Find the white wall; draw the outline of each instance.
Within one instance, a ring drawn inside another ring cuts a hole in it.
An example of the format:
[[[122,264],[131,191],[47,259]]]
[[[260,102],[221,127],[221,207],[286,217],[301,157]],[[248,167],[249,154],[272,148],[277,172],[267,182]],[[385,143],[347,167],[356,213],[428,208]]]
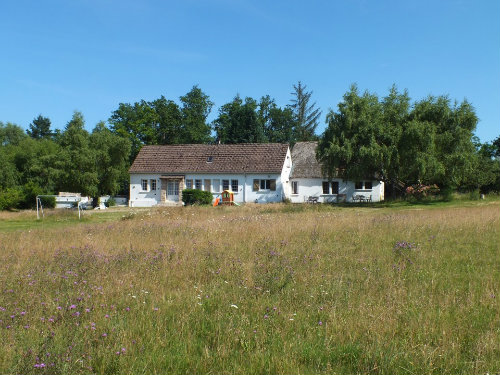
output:
[[[161,187],[160,174],[130,174],[130,194],[129,207],[150,207],[160,203],[161,197]],[[157,188],[154,192],[150,190],[150,179],[156,179],[157,183]],[[148,191],[142,191],[141,180],[146,178],[148,181]]]
[[[318,202],[326,203],[330,202],[334,203],[337,202],[337,195],[327,194],[329,195],[323,194],[322,183],[326,179],[305,179],[302,178],[298,179],[291,179],[289,185],[289,190],[290,194],[288,196],[293,203],[303,203],[311,196],[318,197]],[[340,179],[332,179],[339,183],[339,194],[345,194],[348,202],[352,202],[353,195],[362,195],[368,198],[371,194],[372,202],[377,202],[384,199],[383,194],[384,189],[383,182],[377,181],[372,181],[372,190],[355,190],[355,183],[351,181],[344,181]],[[298,181],[298,194],[292,194],[292,181]]]
[[[255,202],[261,203],[276,202],[281,202],[285,195],[282,181],[284,178],[288,179],[290,168],[289,168],[281,174],[185,174],[185,180],[189,179],[193,180],[193,189],[197,178],[202,181],[202,191],[205,187],[205,179],[211,180],[211,191],[215,200],[222,192],[222,180],[229,180],[231,187],[231,180],[238,179],[238,191],[234,192],[234,199],[236,203]],[[161,182],[160,178],[161,174],[131,174],[130,179],[130,199],[129,203],[130,207],[150,207],[161,203]],[[253,179],[276,179],[276,191],[264,190],[266,191],[253,191]],[[157,191],[142,191],[141,180],[146,178],[150,189],[150,179],[157,179]],[[214,179],[220,180],[219,192],[214,191]]]

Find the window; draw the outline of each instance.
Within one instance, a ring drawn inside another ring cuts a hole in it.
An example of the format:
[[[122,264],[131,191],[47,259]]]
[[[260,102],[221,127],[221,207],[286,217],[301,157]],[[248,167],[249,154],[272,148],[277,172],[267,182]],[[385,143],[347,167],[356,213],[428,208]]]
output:
[[[146,179],[142,179],[141,182],[141,187],[142,191],[148,191],[148,180]]]
[[[360,182],[356,182],[355,185],[355,189],[358,190],[372,190],[372,181],[362,181]]]
[[[231,180],[231,190],[234,192],[238,192],[238,180],[233,180],[235,179]]]
[[[213,182],[213,191],[217,193],[220,192],[220,179],[214,179]]]
[[[207,159],[207,163],[209,163],[213,162],[213,157],[212,156],[208,156]]]
[[[323,194],[329,194],[329,183],[328,181],[324,181],[323,180],[322,185]]]
[[[193,180],[191,179],[186,179],[185,183],[186,189],[192,189],[193,187]]]
[[[222,189],[225,190],[229,190],[229,180],[222,180]]]
[[[210,193],[211,189],[211,180],[209,179],[205,179],[204,182],[204,187],[205,191],[209,191]]]
[[[292,181],[292,194],[298,194],[298,182],[296,181]]]
[[[333,181],[327,182],[329,181],[324,181],[323,180],[322,185],[323,194],[339,194],[339,182],[337,181]]]
[[[260,180],[258,179],[254,179],[253,184],[253,191],[263,191],[268,190],[275,191],[276,189],[276,180],[274,179],[264,179]]]
[[[156,185],[157,181],[155,179],[151,179],[150,181],[151,191],[156,191],[157,189],[157,183]]]
[[[200,179],[196,179],[195,182],[195,189],[201,190],[202,188],[202,180]]]
[[[336,181],[332,181],[331,184],[331,194],[339,194],[339,183]]]

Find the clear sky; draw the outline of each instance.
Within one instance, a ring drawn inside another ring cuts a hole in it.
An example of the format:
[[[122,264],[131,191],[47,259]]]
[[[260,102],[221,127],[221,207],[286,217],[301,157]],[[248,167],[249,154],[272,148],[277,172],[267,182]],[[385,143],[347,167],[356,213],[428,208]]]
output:
[[[429,94],[436,95],[446,94],[460,102],[465,98],[473,104],[480,119],[476,133],[484,143],[500,136],[500,1],[462,0],[405,1],[365,0],[322,1],[198,0],[163,1],[129,0],[7,0],[0,3],[0,121],[15,123],[25,128],[39,113],[50,118],[55,128],[64,128],[75,110],[82,111],[89,131],[101,120],[107,120],[120,102],[131,103],[142,99],[152,100],[162,96],[176,101],[196,84],[216,103],[209,119],[214,119],[220,106],[230,101],[237,94],[257,98],[269,93],[281,107],[289,103],[292,86],[300,80],[313,92],[312,98],[323,111],[319,133],[324,130],[324,118],[329,108],[335,108],[352,83],[357,83],[359,88],[385,96],[394,82],[400,90],[407,88],[412,99],[421,99]]]

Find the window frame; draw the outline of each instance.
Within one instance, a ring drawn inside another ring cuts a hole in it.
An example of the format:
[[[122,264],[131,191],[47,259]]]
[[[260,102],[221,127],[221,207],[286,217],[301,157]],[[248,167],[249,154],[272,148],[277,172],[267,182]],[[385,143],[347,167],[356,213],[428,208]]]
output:
[[[239,184],[239,183],[238,179],[231,179],[231,191],[235,192],[236,193],[238,192]]]
[[[141,179],[141,191],[146,192],[148,191],[148,187],[149,187],[148,183],[148,179]]]
[[[188,189],[193,189],[193,179],[186,179],[185,182],[185,188]]]
[[[203,186],[202,184],[202,180],[200,179],[195,179],[194,182],[194,189],[201,190],[202,190]]]
[[[363,180],[365,181],[359,181],[355,182],[355,190],[359,190],[370,191],[373,189],[373,181],[369,181]],[[359,184],[361,185],[358,185]],[[368,185],[370,186],[367,186]],[[358,187],[359,186],[361,187]]]
[[[329,195],[330,193],[330,182],[328,181],[322,181],[322,194],[325,195]]]
[[[211,179],[204,179],[204,191],[212,192],[211,191]]]
[[[276,191],[276,179],[254,179],[253,187],[253,191],[267,192],[268,191]]]
[[[330,183],[331,191],[331,195],[338,195],[339,193],[340,188],[339,183],[338,181],[331,181]],[[334,187],[335,185],[335,189]]]
[[[157,183],[156,179],[151,179],[150,182],[150,190],[152,191],[156,191],[157,189]]]
[[[292,195],[298,195],[299,193],[299,186],[298,181],[292,181],[291,184],[292,191]]]
[[[221,191],[220,189],[221,185],[221,180],[219,179],[213,179],[212,182],[212,186],[213,192],[218,193],[222,192]]]
[[[229,190],[230,184],[230,180],[228,179],[222,179],[222,191]]]

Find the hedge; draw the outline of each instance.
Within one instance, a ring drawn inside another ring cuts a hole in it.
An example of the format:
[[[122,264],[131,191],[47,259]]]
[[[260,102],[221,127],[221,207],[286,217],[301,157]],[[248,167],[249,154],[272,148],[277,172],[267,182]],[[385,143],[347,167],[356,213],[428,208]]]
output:
[[[186,189],[182,191],[182,201],[187,205],[192,205],[196,204],[203,205],[208,205],[212,203],[213,198],[212,193],[208,191],[204,191],[197,189]]]

